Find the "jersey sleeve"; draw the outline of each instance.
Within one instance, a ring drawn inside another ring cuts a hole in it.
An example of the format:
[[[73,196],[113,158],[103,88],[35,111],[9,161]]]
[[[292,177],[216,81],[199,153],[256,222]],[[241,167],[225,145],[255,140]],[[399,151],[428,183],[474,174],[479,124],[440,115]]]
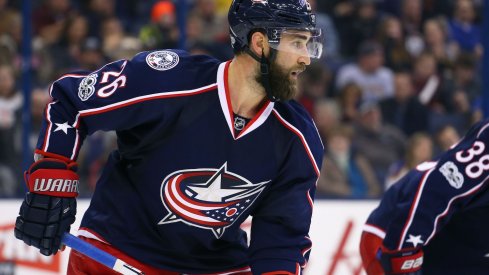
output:
[[[313,200],[322,160],[323,148],[317,133],[312,133],[316,139],[308,139],[297,131],[298,135],[294,145],[288,153],[286,163],[282,166],[280,175],[273,182],[261,203],[253,214],[250,249],[250,264],[253,274],[300,274],[307,263],[312,243],[308,236],[313,208]]]
[[[197,93],[213,87],[203,85],[198,89],[192,89],[188,82],[174,81],[182,72],[183,68],[187,67],[186,52],[169,51],[144,52],[137,55],[131,60],[121,60],[110,63],[91,73],[69,74],[62,76],[52,84],[49,91],[52,100],[46,107],[41,131],[36,148],[36,153],[46,156],[53,156],[70,161],[75,161],[81,145],[85,137],[99,130],[114,130],[118,131],[130,129],[136,126],[157,121],[164,121],[170,111],[165,104],[165,99]]]
[[[478,196],[482,190],[487,189],[487,180],[489,176],[489,150],[488,146],[489,132],[489,121],[486,120],[475,125],[471,128],[460,142],[444,153],[435,161],[421,164],[389,189],[384,196],[379,206],[370,215],[365,226],[365,231],[375,234],[384,239],[383,243],[387,248],[395,250],[420,246],[426,246],[434,237],[450,220],[454,214],[479,206]]]

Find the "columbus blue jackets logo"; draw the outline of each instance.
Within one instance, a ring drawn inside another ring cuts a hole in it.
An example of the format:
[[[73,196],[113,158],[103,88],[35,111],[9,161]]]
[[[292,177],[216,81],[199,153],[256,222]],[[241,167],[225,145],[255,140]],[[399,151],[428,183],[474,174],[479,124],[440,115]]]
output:
[[[227,170],[226,162],[220,169],[201,169],[183,170],[175,172],[166,177],[161,186],[161,199],[168,213],[159,223],[161,225],[178,222],[182,222],[188,225],[210,230],[213,232],[216,238],[220,238],[224,234],[225,229],[233,225],[236,221],[250,206],[257,198],[264,189],[269,181],[254,184],[242,177]]]
[[[171,51],[156,51],[147,55],[146,60],[147,64],[152,68],[156,70],[163,71],[171,69],[175,67],[179,62],[179,56],[175,53]]]

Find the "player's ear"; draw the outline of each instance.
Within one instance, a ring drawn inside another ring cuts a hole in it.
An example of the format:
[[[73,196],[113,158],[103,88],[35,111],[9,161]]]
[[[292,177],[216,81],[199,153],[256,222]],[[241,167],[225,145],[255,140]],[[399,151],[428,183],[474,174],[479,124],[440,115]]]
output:
[[[266,55],[268,52],[268,47],[267,38],[265,34],[259,31],[255,31],[251,36],[250,41],[250,48],[253,52],[259,56],[261,56],[263,51],[264,51]]]

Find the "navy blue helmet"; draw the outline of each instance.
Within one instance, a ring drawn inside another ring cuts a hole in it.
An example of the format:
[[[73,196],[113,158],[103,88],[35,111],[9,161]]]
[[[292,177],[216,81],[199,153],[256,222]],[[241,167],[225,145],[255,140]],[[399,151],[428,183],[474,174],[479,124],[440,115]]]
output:
[[[322,52],[321,30],[316,28],[316,19],[307,0],[234,0],[229,11],[228,16],[232,46],[235,50],[239,51],[248,47],[248,36],[252,30],[260,29],[266,31],[270,46],[277,49],[282,35],[289,31],[308,31],[311,35],[307,46],[307,50],[310,57],[319,58]]]

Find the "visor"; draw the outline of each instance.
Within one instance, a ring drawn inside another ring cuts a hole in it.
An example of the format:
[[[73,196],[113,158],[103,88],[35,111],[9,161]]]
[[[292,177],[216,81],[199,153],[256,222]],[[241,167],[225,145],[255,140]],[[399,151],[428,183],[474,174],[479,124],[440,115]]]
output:
[[[267,30],[267,33],[269,40],[270,47],[280,51],[306,56],[310,58],[320,58],[322,54],[323,45],[321,29],[316,28],[304,29],[295,29],[287,28],[279,29],[276,28]]]

